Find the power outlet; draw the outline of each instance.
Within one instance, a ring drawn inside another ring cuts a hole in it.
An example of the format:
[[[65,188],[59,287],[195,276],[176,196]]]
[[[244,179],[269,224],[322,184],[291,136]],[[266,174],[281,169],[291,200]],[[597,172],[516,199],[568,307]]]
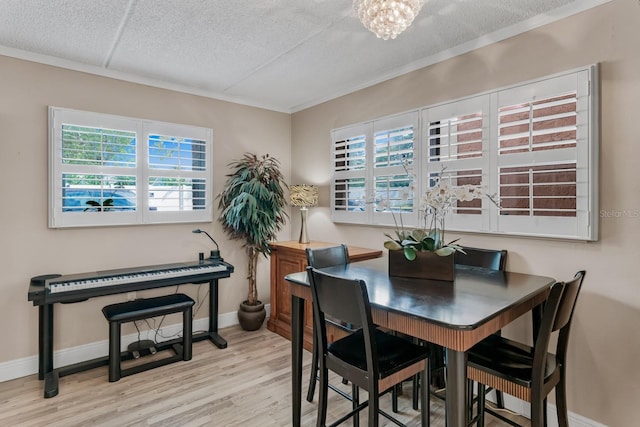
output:
[[[128,292],[127,295],[127,301],[132,301],[136,299],[136,292]]]

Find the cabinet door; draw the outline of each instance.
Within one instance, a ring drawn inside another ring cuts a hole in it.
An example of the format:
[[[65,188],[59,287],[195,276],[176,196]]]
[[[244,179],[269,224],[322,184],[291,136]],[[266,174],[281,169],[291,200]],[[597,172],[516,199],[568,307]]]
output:
[[[284,278],[286,275],[302,271],[306,268],[306,262],[298,258],[279,256],[277,260],[277,289],[276,306],[278,321],[290,326],[291,324],[291,297],[289,284]]]

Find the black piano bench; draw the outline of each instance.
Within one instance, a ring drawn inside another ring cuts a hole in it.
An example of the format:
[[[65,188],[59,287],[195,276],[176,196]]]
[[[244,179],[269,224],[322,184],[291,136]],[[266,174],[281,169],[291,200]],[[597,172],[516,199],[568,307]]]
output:
[[[192,359],[192,313],[194,300],[182,293],[136,300],[104,306],[102,310],[105,317],[109,322],[109,381],[114,382],[123,377],[182,360],[187,361]],[[121,369],[121,324],[179,312],[183,312],[183,327],[182,346],[176,344],[172,347],[176,354],[173,356],[139,365],[126,369]]]

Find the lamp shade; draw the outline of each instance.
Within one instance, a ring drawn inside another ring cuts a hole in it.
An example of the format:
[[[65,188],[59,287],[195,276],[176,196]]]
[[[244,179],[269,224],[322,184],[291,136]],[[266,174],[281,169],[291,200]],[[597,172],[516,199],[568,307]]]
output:
[[[299,207],[310,207],[318,205],[318,187],[314,185],[309,185],[303,184],[301,185],[294,185],[290,186],[290,202],[292,206]]]

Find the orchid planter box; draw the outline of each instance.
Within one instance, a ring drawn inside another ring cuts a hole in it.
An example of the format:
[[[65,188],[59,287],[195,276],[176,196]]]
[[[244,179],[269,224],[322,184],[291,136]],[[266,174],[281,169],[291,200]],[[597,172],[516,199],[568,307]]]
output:
[[[420,251],[416,253],[416,259],[411,261],[406,259],[402,250],[390,250],[388,253],[389,265],[388,270],[389,276],[423,279],[446,281],[454,281],[455,275],[455,258],[453,254],[448,256],[440,256],[432,252],[426,251]]]

